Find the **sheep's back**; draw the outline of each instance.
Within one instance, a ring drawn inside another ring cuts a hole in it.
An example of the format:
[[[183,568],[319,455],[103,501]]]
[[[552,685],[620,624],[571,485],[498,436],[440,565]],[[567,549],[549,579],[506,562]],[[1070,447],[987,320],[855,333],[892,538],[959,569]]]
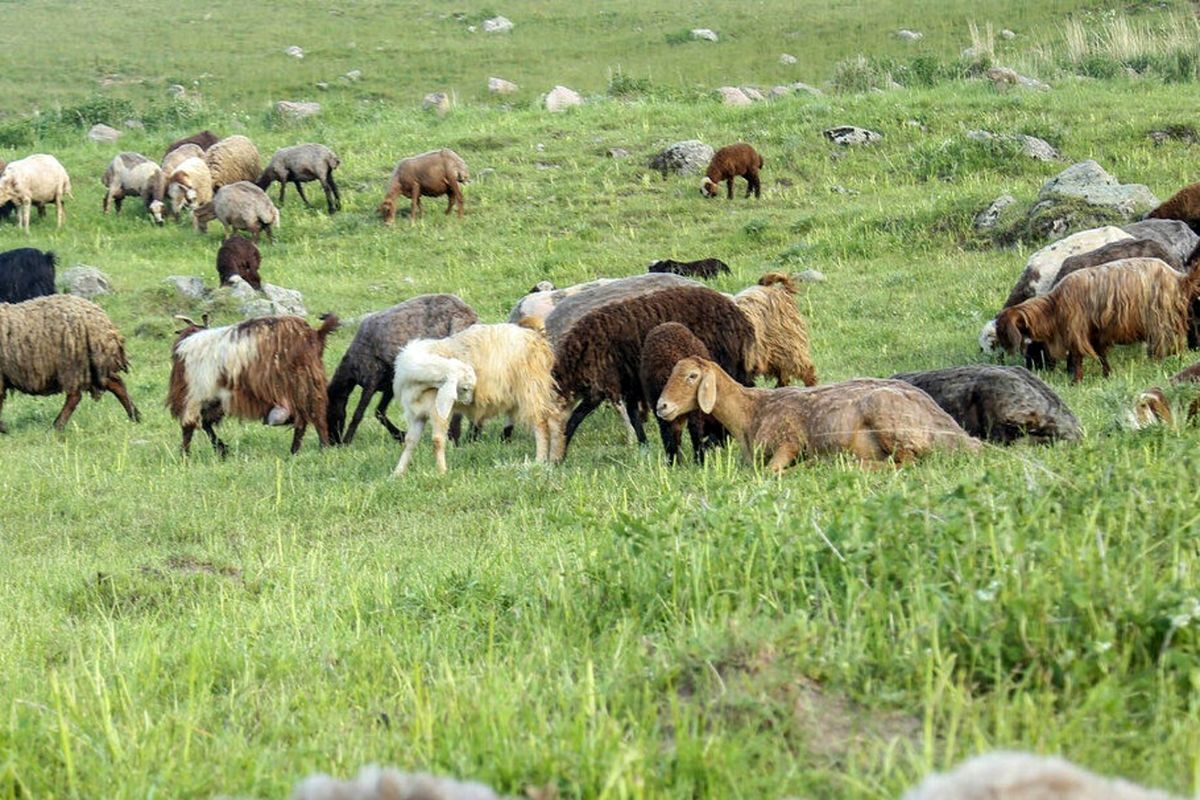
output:
[[[261,159],[257,148],[249,138],[241,135],[234,135],[221,140],[207,149],[203,157],[210,169],[214,187],[220,187],[242,181],[255,182],[261,173]]]
[[[546,336],[556,345],[580,319],[589,313],[608,304],[622,302],[672,287],[695,287],[707,289],[702,283],[680,276],[668,273],[649,273],[613,280],[591,282],[595,285],[584,284],[582,289],[573,292],[573,287],[553,291],[564,293],[544,321]]]
[[[1030,256],[1025,267],[1005,302],[1003,308],[1014,306],[1030,298],[1043,295],[1049,292],[1064,260],[1069,257],[1094,250],[1112,242],[1134,237],[1113,225],[1078,232],[1047,245]]]
[[[96,396],[103,392],[109,379],[128,369],[123,337],[102,309],[89,301],[70,295],[50,295],[15,304],[0,304],[0,370],[6,384],[28,394],[86,391]]]
[[[364,318],[349,349],[361,348],[369,357],[387,369],[391,368],[399,351],[411,340],[443,338],[465,329],[478,321],[475,311],[457,296],[448,294],[436,294],[415,297]]]

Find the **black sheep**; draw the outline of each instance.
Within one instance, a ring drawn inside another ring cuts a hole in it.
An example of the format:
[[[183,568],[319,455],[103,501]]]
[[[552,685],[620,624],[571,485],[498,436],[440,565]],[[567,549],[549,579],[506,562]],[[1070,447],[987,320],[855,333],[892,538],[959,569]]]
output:
[[[895,374],[892,379],[906,382],[923,390],[971,436],[1001,444],[1010,444],[1026,437],[1036,442],[1048,443],[1057,440],[1075,441],[1082,437],[1079,423],[1068,407],[1051,388],[1021,366],[970,365],[922,372]]]
[[[667,273],[705,278],[712,278],[721,273],[730,273],[730,268],[726,263],[713,257],[699,260],[687,262],[681,262],[670,259],[657,260],[648,267],[648,273]]]
[[[707,347],[684,325],[673,321],[656,326],[648,333],[643,343],[640,370],[640,377],[645,403],[648,408],[654,409],[676,363],[685,357],[698,357],[711,360]],[[722,443],[725,438],[724,428],[713,418],[697,409],[668,422],[656,416],[663,444],[669,463],[677,463],[681,447],[681,433],[686,422],[696,463],[703,463],[704,453],[708,446]]]
[[[17,303],[37,297],[55,294],[55,278],[56,256],[51,252],[43,252],[34,248],[20,248],[0,253],[0,303]]]

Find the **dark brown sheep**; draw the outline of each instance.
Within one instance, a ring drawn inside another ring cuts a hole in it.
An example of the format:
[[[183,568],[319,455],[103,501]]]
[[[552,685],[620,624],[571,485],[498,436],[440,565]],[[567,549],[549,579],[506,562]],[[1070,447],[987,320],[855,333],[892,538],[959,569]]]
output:
[[[701,190],[706,197],[715,197],[719,190],[719,184],[723,181],[727,183],[727,199],[732,199],[734,178],[743,176],[747,182],[747,198],[753,193],[756,198],[760,197],[761,191],[759,172],[764,165],[763,157],[748,143],[738,143],[720,148],[715,152],[707,170],[706,176],[702,181]]]
[[[1200,225],[1200,183],[1193,183],[1181,189],[1164,202],[1147,214],[1145,219],[1173,219],[1183,221],[1199,233]]]
[[[1127,258],[1158,258],[1178,271],[1183,271],[1183,265],[1159,242],[1149,239],[1133,239],[1113,242],[1091,251],[1070,257],[1064,260],[1052,283],[1051,288],[1061,282],[1067,275],[1079,270]]]
[[[224,240],[217,254],[216,266],[221,285],[230,285],[232,276],[237,275],[256,290],[263,290],[259,270],[261,259],[260,251],[255,243],[248,239],[240,236],[231,236]]]
[[[179,147],[186,144],[194,144],[199,147],[202,151],[206,151],[219,141],[221,137],[206,129],[187,137],[177,140],[169,145],[164,154],[164,158],[173,151]]]
[[[673,321],[656,326],[648,333],[643,343],[641,358],[640,377],[646,406],[651,409],[655,407],[675,365],[679,360],[691,356],[710,359],[708,348],[684,325]],[[694,457],[697,463],[703,463],[705,450],[712,444],[724,442],[724,429],[712,418],[697,409],[670,421],[657,418],[661,438],[669,464],[677,463],[681,448],[681,436],[684,425],[688,428]]]
[[[689,262],[681,262],[670,259],[658,260],[649,265],[647,273],[665,273],[706,278],[712,278],[721,273],[730,273],[730,268],[726,263],[716,258],[708,258]]]
[[[396,213],[396,200],[403,195],[411,198],[412,206],[409,220],[414,223],[420,213],[420,197],[448,196],[447,216],[457,204],[458,216],[463,217],[464,202],[460,184],[469,182],[470,177],[467,165],[452,149],[440,149],[401,160],[394,169],[386,196],[378,210],[387,225],[393,224]]]

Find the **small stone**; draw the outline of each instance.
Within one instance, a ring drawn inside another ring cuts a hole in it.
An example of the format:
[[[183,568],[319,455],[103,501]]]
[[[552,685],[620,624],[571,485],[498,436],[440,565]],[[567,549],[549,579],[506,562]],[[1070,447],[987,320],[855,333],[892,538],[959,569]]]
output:
[[[984,130],[971,130],[966,133],[967,138],[978,142],[1000,141],[1016,141],[1021,143],[1022,154],[1039,161],[1050,161],[1057,160],[1060,156],[1055,148],[1040,138],[1024,135],[997,134]]]
[[[770,89],[767,95],[768,99],[776,99],[793,94],[793,90],[790,86],[782,85],[776,85]]]
[[[329,82],[319,81],[315,85],[318,90],[325,91],[329,89]]]
[[[444,115],[451,109],[451,103],[449,95],[444,92],[435,92],[424,95],[422,106],[423,109],[436,111],[439,115]]]
[[[470,33],[474,33],[478,30],[477,26],[473,25],[469,25],[466,30]]]
[[[497,77],[489,77],[487,83],[489,92],[495,94],[511,94],[518,91],[518,86],[513,82]]]
[[[1000,35],[1003,39],[1007,40],[1011,40],[1015,38],[1016,34],[1012,30],[1008,29],[1001,29]]]
[[[87,138],[94,142],[107,143],[111,143],[117,141],[121,135],[121,131],[104,124],[96,124],[87,132]]]
[[[997,198],[985,209],[977,214],[974,219],[974,228],[978,231],[987,231],[995,228],[1002,213],[1005,209],[1017,202],[1013,196],[1005,194]]]
[[[476,180],[485,180],[489,178],[497,172],[494,168],[485,168],[480,170],[475,177]]]
[[[285,54],[296,59],[303,59],[305,54],[302,48],[293,44],[285,49]]]
[[[628,157],[630,153],[627,149],[617,147],[608,149],[607,153],[608,157],[615,159],[623,159]]]
[[[571,107],[582,105],[582,97],[575,91],[565,86],[557,85],[545,98],[545,106],[548,111],[556,113],[564,111]]]
[[[542,143],[536,143],[535,146],[535,150],[538,152],[544,152],[546,146]]]
[[[793,55],[786,53],[780,55],[779,61],[781,64],[788,65],[797,64],[797,58]]]
[[[758,102],[765,101],[766,97],[757,88],[744,86],[740,88],[743,94],[753,102]]]
[[[855,126],[838,126],[824,131],[823,135],[831,142],[844,146],[871,144],[879,141],[883,138],[882,134]]]
[[[823,282],[827,279],[823,273],[815,269],[810,268],[799,272],[793,273],[791,277],[794,281],[798,281],[808,283],[816,283]]]
[[[181,98],[186,95],[186,91],[185,87],[179,84],[172,84],[167,88],[167,93],[173,97],[177,98]]]
[[[193,276],[185,276],[175,275],[165,278],[164,282],[175,289],[177,293],[190,300],[201,300],[207,297],[208,293],[201,278]]]
[[[88,299],[112,293],[109,277],[95,267],[84,265],[76,265],[64,271],[59,277],[59,283],[67,293]]]
[[[992,66],[984,73],[998,90],[1003,91],[1012,86],[1040,91],[1048,91],[1050,86],[1040,81],[1019,74],[1010,68],[1001,66]]]
[[[321,113],[321,107],[319,103],[308,102],[280,101],[274,104],[274,111],[279,116],[294,121],[298,121]]]
[[[510,32],[514,27],[514,23],[502,15],[483,21],[483,30],[487,33],[503,33]]]
[[[715,42],[719,40],[718,34],[710,29],[704,28],[699,28],[697,29],[692,29],[690,33],[693,39]]]
[[[721,96],[724,105],[735,106],[748,106],[752,104],[752,100],[739,88],[730,86],[721,87],[716,90]]]
[[[362,71],[358,69],[353,69],[344,74],[344,78],[351,82],[356,82],[361,79],[362,75]]]
[[[141,120],[135,119],[128,119],[123,122],[124,127],[131,130],[138,129],[144,129],[144,124]]]
[[[897,33],[897,37],[904,41],[913,42],[921,40],[923,37],[923,33],[906,29],[900,29]]]
[[[791,85],[794,91],[806,93],[815,96],[819,96],[823,95],[822,90],[802,82],[796,82]]]

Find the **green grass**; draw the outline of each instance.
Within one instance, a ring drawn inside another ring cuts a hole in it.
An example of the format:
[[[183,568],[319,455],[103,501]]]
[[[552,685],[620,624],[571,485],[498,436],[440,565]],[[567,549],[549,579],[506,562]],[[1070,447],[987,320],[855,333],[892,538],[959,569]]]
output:
[[[1087,429],[1081,445],[1000,449],[868,472],[838,461],[802,464],[777,481],[725,451],[704,467],[665,468],[658,447],[630,448],[610,410],[588,419],[561,468],[533,466],[530,436],[502,445],[496,433],[449,452],[450,474],[437,477],[427,441],[404,480],[388,479],[400,449],[370,420],[351,447],[286,456],[290,433],[228,420],[221,428],[233,451],[222,463],[200,442],[186,463],[178,454],[178,429],[163,408],[174,314],[203,312],[162,288],[168,274],[201,275],[212,285],[218,236],[150,226],[133,199],[120,217],[101,215],[98,177],[117,148],[86,143],[74,127],[48,126],[0,158],[54,151],[75,178],[65,229],[35,220],[31,238],[0,225],[0,247],[39,246],[110,273],[117,293],[99,300],[128,338],[131,391],[146,421],[130,426],[112,399],[82,405],[64,435],[49,431],[61,399],[8,396],[0,504],[0,798],[282,797],[308,771],[350,774],[369,761],[478,778],[508,793],[555,782],[564,797],[893,797],[928,771],[993,746],[1060,752],[1088,766],[1187,793],[1200,787],[1198,461],[1194,428],[1125,432],[1118,421],[1134,394],[1192,361],[1190,354],[1151,363],[1137,347],[1116,353],[1112,378],[1048,376]],[[626,102],[598,99],[565,115],[547,115],[524,102],[556,81],[602,92],[614,65],[668,87],[775,79],[777,52],[795,52],[816,80],[856,51],[895,47],[896,5],[848,3],[821,12],[770,4],[712,9],[613,5],[618,23],[584,5],[461,7],[471,21],[502,12],[519,25],[511,39],[484,40],[413,6],[308,7],[307,36],[267,33],[266,12],[217,2],[180,8],[195,37],[164,59],[173,32],[125,40],[111,35],[127,4],[97,6],[86,27],[65,4],[3,4],[6,30],[37,15],[60,26],[59,58],[3,71],[0,96],[69,104],[90,101],[96,64],[153,81],[116,92],[138,110],[155,109],[164,85],[208,69],[216,75],[189,119],[156,118],[119,144],[157,157],[166,142],[202,126],[251,135],[264,153],[300,141],[325,141],[339,152],[346,210],[332,219],[289,196],[276,245],[263,245],[265,279],[303,290],[309,309],[355,317],[422,292],[453,291],[495,322],[532,283],[635,274],[654,258],[722,257],[734,271],[713,283],[731,292],[777,265],[826,273],[800,297],[822,381],[975,362],[978,327],[999,307],[1034,245],[979,250],[970,218],[1001,191],[1027,202],[1058,168],[962,140],[967,128],[1044,136],[1073,160],[1094,158],[1124,181],[1145,182],[1162,198],[1193,179],[1193,145],[1150,143],[1147,130],[1193,119],[1191,94],[1155,81],[1064,81],[1049,94],[995,93],[983,83],[784,101],[733,110],[680,91]],[[373,214],[396,158],[443,144],[461,152],[473,171],[465,220],[443,217],[436,201],[422,223],[384,228]],[[695,179],[662,180],[643,166],[660,146],[688,138],[753,141],[766,157],[762,200],[702,201]],[[369,77],[320,97],[327,110],[311,126],[280,128],[265,115],[266,101],[357,66]],[[834,158],[820,130],[849,121],[885,133],[882,144]],[[1055,24],[1074,3],[1016,12],[989,2],[971,15],[1007,27]],[[968,5],[924,25],[928,48],[956,57]],[[528,87],[514,109],[479,101],[486,74],[502,74]],[[465,102],[444,118],[416,113],[420,93],[451,85]],[[665,35],[697,23],[731,34],[728,43],[667,45]],[[424,32],[450,26],[465,54],[452,60]],[[332,370],[352,335],[333,335],[325,362]],[[276,52],[294,42],[310,53],[297,63]],[[786,24],[763,26],[750,12],[784,15]],[[34,53],[47,32],[14,43]]]

